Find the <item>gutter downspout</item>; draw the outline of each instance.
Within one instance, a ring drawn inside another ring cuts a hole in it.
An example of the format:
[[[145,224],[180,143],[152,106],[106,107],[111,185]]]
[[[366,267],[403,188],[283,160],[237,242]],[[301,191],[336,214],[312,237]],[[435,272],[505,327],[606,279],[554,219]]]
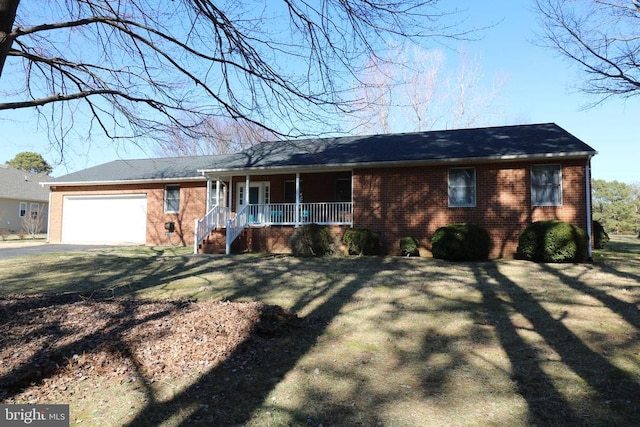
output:
[[[51,208],[52,192],[50,187],[48,195],[47,217],[47,237],[46,242],[50,244],[50,240],[51,220]]]
[[[592,211],[591,188],[591,168],[590,164],[592,155],[588,155],[587,161],[585,169],[586,191],[586,222],[587,220],[586,228],[588,239],[588,256],[589,260],[593,260],[593,252],[592,229]]]

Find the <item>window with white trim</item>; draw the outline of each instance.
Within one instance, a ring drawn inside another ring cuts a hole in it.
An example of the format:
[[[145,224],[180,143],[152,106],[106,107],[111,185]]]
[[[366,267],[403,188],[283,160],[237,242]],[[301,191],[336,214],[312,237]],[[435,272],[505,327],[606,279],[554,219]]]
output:
[[[475,207],[476,203],[476,179],[475,168],[450,168],[448,175],[448,200],[449,207]]]
[[[164,213],[178,213],[180,205],[180,185],[168,185],[165,187],[164,202]]]
[[[30,214],[31,218],[35,219],[37,218],[39,214],[40,206],[38,203],[31,203],[30,206]]]
[[[561,165],[537,165],[531,167],[531,194],[533,206],[558,206],[562,205],[562,170]]]
[[[19,217],[22,218],[26,216],[27,210],[27,203],[25,202],[20,202],[19,205]]]

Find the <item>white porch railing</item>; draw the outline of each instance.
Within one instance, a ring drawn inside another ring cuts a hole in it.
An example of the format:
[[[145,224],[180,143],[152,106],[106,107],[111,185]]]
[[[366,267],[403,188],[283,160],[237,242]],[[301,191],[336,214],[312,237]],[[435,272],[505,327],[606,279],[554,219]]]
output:
[[[203,219],[196,220],[195,229],[194,254],[198,252],[198,244],[215,228],[226,227],[226,254],[230,253],[231,244],[241,233],[244,228],[251,226],[289,225],[297,226],[310,224],[333,225],[353,225],[353,202],[321,202],[319,203],[278,203],[245,205],[232,219],[229,208],[215,206]]]
[[[352,224],[352,202],[322,202],[320,203],[282,203],[260,204],[248,205],[248,221],[249,225],[294,225],[317,224],[327,225],[332,224],[341,225],[345,224],[348,225]]]
[[[213,229],[217,228],[224,227],[231,216],[230,208],[215,205],[203,218],[195,220],[194,233],[194,254],[198,254],[198,245]]]

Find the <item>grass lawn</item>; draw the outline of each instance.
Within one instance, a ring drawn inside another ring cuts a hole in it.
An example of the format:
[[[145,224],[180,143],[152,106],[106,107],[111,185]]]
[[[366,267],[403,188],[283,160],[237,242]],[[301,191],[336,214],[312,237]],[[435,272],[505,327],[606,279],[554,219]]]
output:
[[[640,425],[640,240],[630,237],[614,237],[607,250],[596,251],[594,264],[538,264],[515,260],[475,263],[450,263],[428,258],[375,257],[302,259],[286,256],[247,255],[233,256],[194,256],[175,248],[127,248],[76,254],[54,254],[0,261],[0,294],[81,293],[85,298],[111,296],[132,298],[259,301],[293,310],[303,321],[291,330],[239,346],[226,360],[197,375],[169,376],[160,381],[134,377],[130,382],[96,378],[77,380],[84,385],[59,391],[55,403],[71,403],[72,425],[201,425],[298,426],[551,425]],[[0,321],[6,323],[18,321],[5,312]],[[24,337],[24,346],[32,345],[33,338]]]

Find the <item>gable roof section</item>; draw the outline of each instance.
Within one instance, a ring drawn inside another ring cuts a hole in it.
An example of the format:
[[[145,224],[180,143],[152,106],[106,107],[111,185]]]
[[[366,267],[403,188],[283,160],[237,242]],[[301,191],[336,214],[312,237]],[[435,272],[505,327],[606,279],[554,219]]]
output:
[[[411,165],[451,162],[567,157],[584,157],[597,154],[595,150],[557,125],[550,123],[542,124],[408,133],[314,139],[295,141],[261,143],[241,152],[228,157],[224,165],[214,165],[202,172],[244,171],[314,167],[323,166],[339,167]]]
[[[214,164],[224,164],[224,156],[187,156],[183,157],[124,160],[117,160],[85,169],[53,179],[49,185],[71,184],[81,184],[85,185],[92,184],[142,183],[162,181],[185,181],[194,180],[201,181],[205,179],[197,170],[208,167]]]
[[[52,178],[45,174],[35,174],[20,170],[15,169],[5,164],[0,164],[0,198],[12,199],[24,201],[29,201],[48,202],[48,189],[41,187],[40,182],[52,180]]]
[[[203,180],[206,173],[259,173],[332,168],[348,168],[374,166],[403,166],[460,162],[492,161],[522,159],[584,158],[597,154],[595,150],[557,125],[550,123],[541,124],[379,135],[326,138],[261,143],[235,154],[212,156],[201,156],[129,160],[118,160],[86,169],[54,179],[49,185],[82,185],[116,183],[133,183],[167,181]]]

